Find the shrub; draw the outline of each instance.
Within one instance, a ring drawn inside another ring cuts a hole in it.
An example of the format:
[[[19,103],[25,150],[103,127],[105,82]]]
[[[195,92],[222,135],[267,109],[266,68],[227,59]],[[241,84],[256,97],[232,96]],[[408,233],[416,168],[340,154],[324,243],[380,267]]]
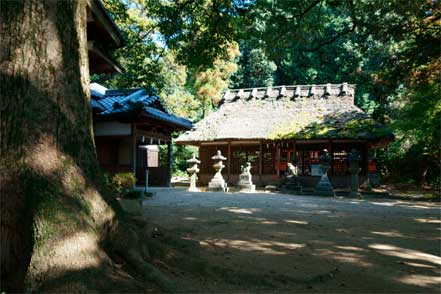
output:
[[[131,173],[117,173],[112,177],[111,182],[111,189],[115,191],[119,194],[121,195],[130,190],[133,188],[136,182],[135,176]]]

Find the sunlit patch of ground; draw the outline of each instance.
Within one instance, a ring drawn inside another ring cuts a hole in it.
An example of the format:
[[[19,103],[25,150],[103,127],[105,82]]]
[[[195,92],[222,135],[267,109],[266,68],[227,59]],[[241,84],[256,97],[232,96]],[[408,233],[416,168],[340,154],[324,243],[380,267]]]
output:
[[[405,293],[438,293],[441,286],[440,275],[441,262],[439,236],[439,205],[432,203],[374,199],[362,199],[358,200],[262,193],[248,194],[222,193],[192,193],[176,190],[163,190],[151,199],[145,201],[145,215],[148,221],[174,232],[179,236],[200,243],[200,250],[188,259],[197,259],[207,266],[202,272],[190,272],[184,268],[173,272],[182,272],[176,276],[182,292],[290,292],[313,293],[321,292],[346,293],[360,292],[377,293],[394,292]]]

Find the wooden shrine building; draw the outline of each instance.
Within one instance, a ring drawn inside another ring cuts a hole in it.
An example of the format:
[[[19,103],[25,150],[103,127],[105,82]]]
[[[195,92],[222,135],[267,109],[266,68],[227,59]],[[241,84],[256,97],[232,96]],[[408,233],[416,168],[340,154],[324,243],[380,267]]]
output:
[[[131,172],[136,176],[137,184],[145,184],[146,171],[149,170],[149,186],[169,186],[171,177],[172,152],[171,133],[175,131],[189,130],[192,126],[191,121],[171,113],[152,89],[110,90],[94,82],[91,86],[91,101],[94,125],[94,135],[98,159],[102,169],[110,173]],[[167,151],[161,153],[161,150]]]
[[[122,72],[122,68],[111,56],[110,52],[115,49],[122,47],[124,45],[125,41],[122,34],[110,15],[100,0],[87,0],[87,35],[88,47],[89,69],[90,74],[97,74]]]
[[[189,130],[193,125],[189,120],[177,116],[171,113],[152,89],[110,90],[96,83],[91,83],[91,102],[94,126],[94,136],[98,159],[101,167],[105,171],[110,173],[131,172],[136,176],[137,184],[145,184],[146,171],[149,170],[149,185],[160,186],[170,186],[172,156],[171,133],[175,131]],[[122,72],[123,70],[117,62],[111,58],[110,52],[123,46],[125,41],[119,29],[100,0],[87,0],[87,31],[89,66],[90,74],[97,74]]]
[[[362,155],[361,168],[361,182],[367,179],[370,149],[384,147],[393,137],[391,132],[384,126],[378,123],[354,104],[354,85],[344,84],[308,85],[299,85],[229,90],[223,94],[219,110],[210,114],[206,118],[194,125],[193,129],[183,134],[175,141],[179,144],[186,144],[198,146],[201,163],[199,178],[202,184],[206,184],[214,174],[212,157],[219,149],[227,159],[223,173],[224,177],[232,186],[237,183],[241,166],[250,161],[252,167],[253,181],[259,185],[274,184],[279,182],[286,171],[287,163],[291,162],[298,166],[301,181],[304,186],[314,186],[320,178],[319,157],[323,149],[328,149],[333,159],[329,175],[334,187],[344,187],[349,186],[347,155],[354,148]],[[376,167],[371,165],[370,172]]]

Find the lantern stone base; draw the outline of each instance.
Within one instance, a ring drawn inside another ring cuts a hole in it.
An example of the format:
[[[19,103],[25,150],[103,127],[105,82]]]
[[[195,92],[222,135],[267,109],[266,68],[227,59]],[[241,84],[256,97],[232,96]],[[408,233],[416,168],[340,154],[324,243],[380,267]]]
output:
[[[250,193],[255,192],[255,187],[257,187],[253,184],[240,184],[238,185],[239,191],[240,192],[248,192]]]
[[[331,183],[326,173],[324,174],[323,174],[319,182],[316,187],[315,191],[318,195],[323,196],[335,196],[335,192],[334,191]]]
[[[227,184],[223,178],[219,178],[215,177],[209,182],[208,186],[207,191],[211,191],[226,192],[228,191]]]
[[[195,188],[191,187],[186,190],[189,192],[200,192],[200,189],[195,187],[193,187]]]
[[[298,177],[293,175],[289,175],[291,176],[288,176],[285,182],[282,186],[282,190],[291,193],[295,193],[302,194],[303,190],[303,188]]]
[[[252,182],[252,177],[250,173],[243,172],[243,173],[239,175],[239,181],[237,185],[240,192],[255,192],[255,186]]]
[[[359,192],[350,192],[349,195],[351,197],[362,197],[362,194]]]

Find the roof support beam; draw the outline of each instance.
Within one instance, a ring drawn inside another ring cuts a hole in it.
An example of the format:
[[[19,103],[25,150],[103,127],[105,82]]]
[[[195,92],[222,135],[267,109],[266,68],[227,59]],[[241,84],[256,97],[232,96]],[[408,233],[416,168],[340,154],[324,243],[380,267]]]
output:
[[[170,187],[171,187],[171,176],[172,172],[173,156],[173,149],[172,142],[170,141],[168,142],[167,143],[167,155],[168,159],[167,170],[167,186]]]

